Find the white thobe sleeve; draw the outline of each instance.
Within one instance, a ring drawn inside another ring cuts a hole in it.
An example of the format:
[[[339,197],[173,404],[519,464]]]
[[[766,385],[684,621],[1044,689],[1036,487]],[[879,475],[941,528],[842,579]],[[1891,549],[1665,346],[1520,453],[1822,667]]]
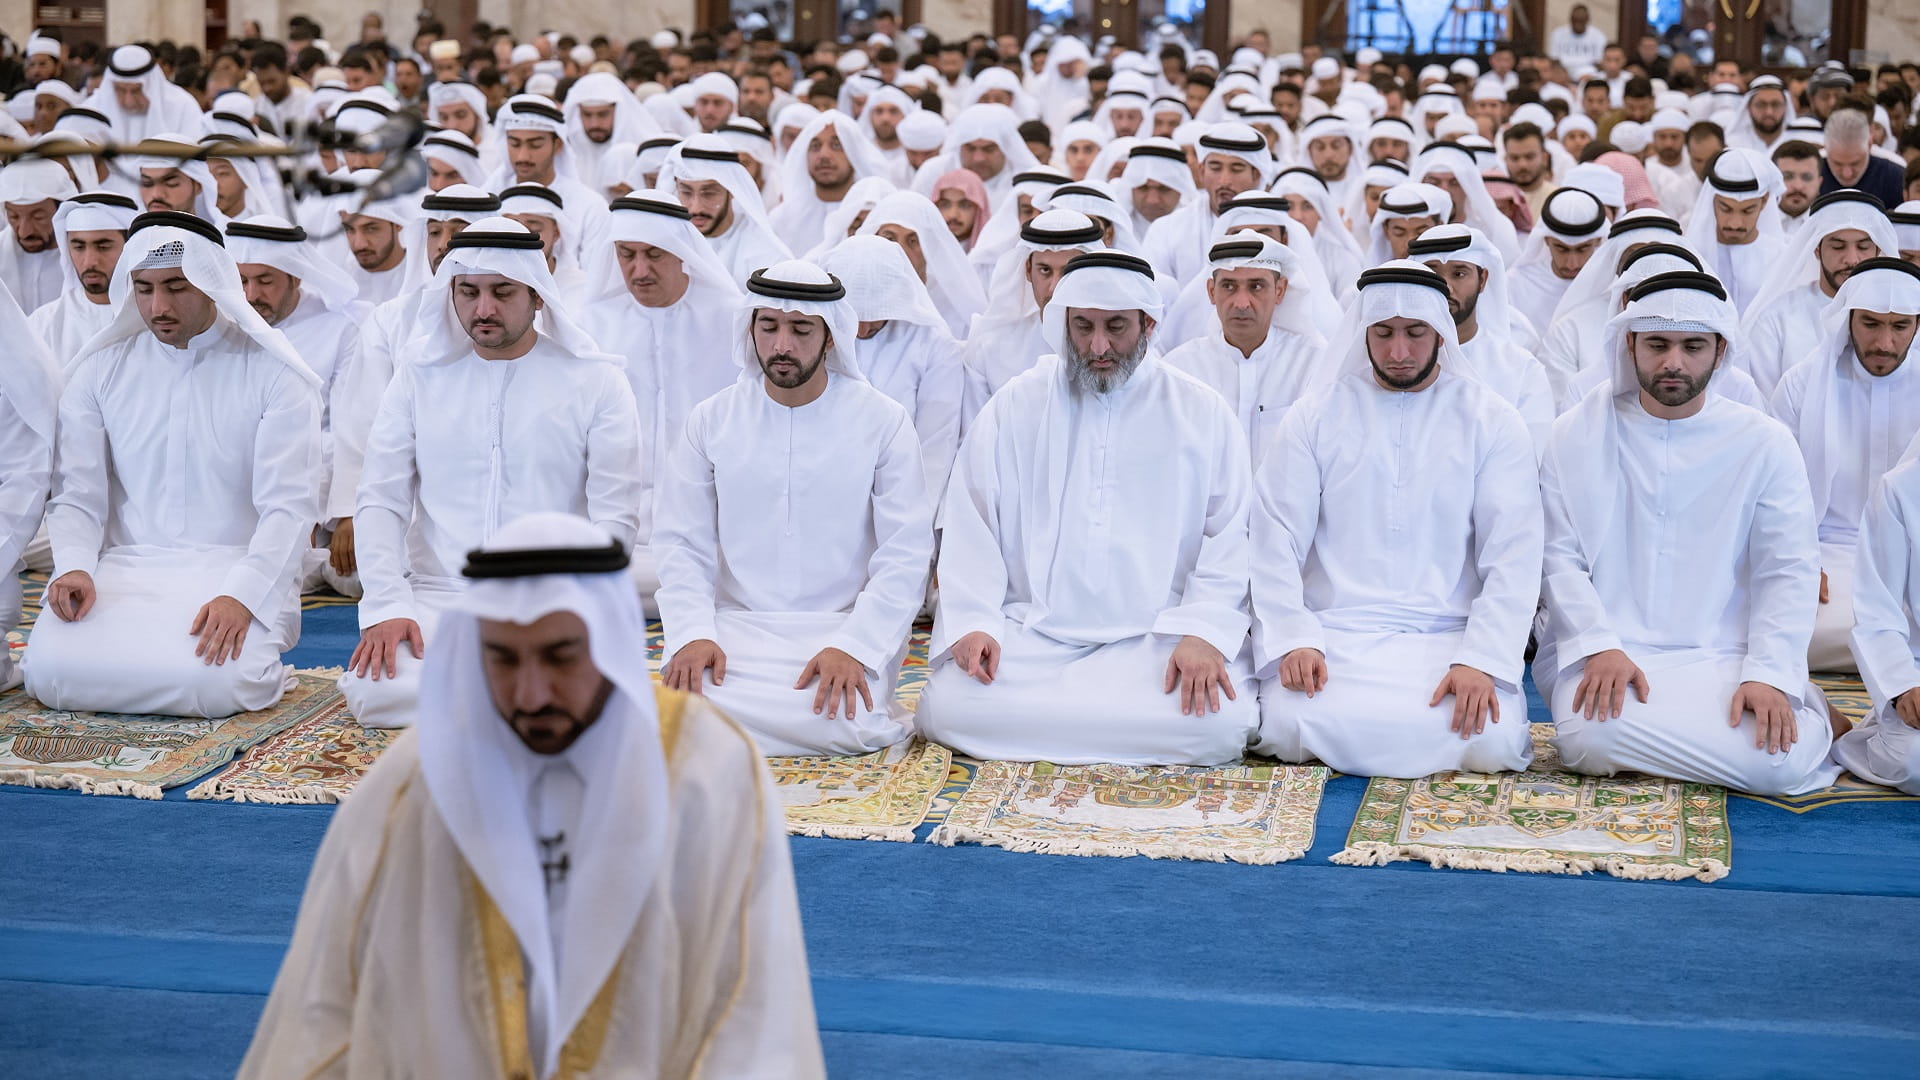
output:
[[[1231,662],[1245,650],[1250,623],[1249,580],[1251,571],[1250,508],[1253,501],[1250,452],[1244,431],[1223,400],[1217,401],[1216,438],[1200,546],[1176,605],[1162,610],[1155,619],[1152,632],[1172,636],[1194,636],[1206,641]]]
[[[60,400],[51,496],[47,513],[47,527],[54,560],[53,579],[75,571],[94,574],[102,548],[109,514],[109,452],[102,413],[95,392],[94,374],[99,364],[82,365],[75,379],[68,384]]]
[[[25,421],[4,393],[0,391],[0,464],[0,529],[0,574],[13,574],[38,529],[44,513],[51,482],[53,450]]]
[[[318,391],[287,370],[278,370],[268,390],[268,400],[255,432],[252,462],[252,500],[258,516],[246,555],[226,573],[221,592],[241,602],[260,622],[274,626],[285,613],[279,609],[298,598],[284,588],[294,578],[319,513],[320,435],[320,404]]]
[[[1808,680],[1807,656],[1818,602],[1820,560],[1816,520],[1805,470],[1786,433],[1780,433],[1784,448],[1759,485],[1747,547],[1750,595],[1747,652],[1741,680],[1767,683],[1798,701]]]
[[[1854,625],[1849,642],[1863,680],[1875,706],[1883,706],[1905,692],[1920,685],[1920,663],[1916,663],[1905,596],[1912,566],[1912,547],[1909,528],[1894,492],[1884,482],[1869,501],[1858,536],[1854,569],[1853,598]]]
[[[1252,509],[1250,529],[1253,550],[1259,553],[1250,566],[1256,674],[1268,678],[1287,653],[1304,647],[1326,653],[1324,629],[1318,617],[1307,607],[1304,597],[1303,569],[1317,532],[1322,496],[1322,479],[1313,442],[1313,421],[1320,410],[1296,406],[1288,411],[1274,435],[1254,483],[1257,496]]]
[[[1592,566],[1575,531],[1555,453],[1548,453],[1541,460],[1540,482],[1545,526],[1542,590],[1549,630],[1561,666],[1606,651],[1623,648],[1609,622],[1605,606],[1591,577]],[[1587,544],[1597,547],[1605,537],[1587,538]],[[1576,499],[1586,493],[1574,492]]]
[[[868,561],[867,582],[835,636],[833,645],[860,661],[871,673],[881,672],[905,639],[924,600],[928,567],[933,559],[932,507],[925,489],[920,449],[914,427],[903,414],[876,463],[870,501],[875,548]]]
[[[1000,541],[998,453],[999,431],[1009,398],[995,397],[981,410],[961,444],[940,509],[941,543],[938,559],[939,602],[929,661],[939,661],[957,640],[974,631],[982,632],[999,641],[1004,635],[1009,572]]]
[[[357,493],[373,425],[395,371],[388,326],[382,308],[376,306],[359,336],[350,366],[343,357],[343,369],[336,372],[330,432],[333,448],[333,483],[325,513],[329,520],[356,516]]]
[[[1544,534],[1540,489],[1532,441],[1519,414],[1498,407],[1489,429],[1491,442],[1474,478],[1472,521],[1475,565],[1483,585],[1469,608],[1465,635],[1452,663],[1474,668],[1516,688],[1523,679],[1525,647],[1540,596]]]
[[[589,520],[605,529],[625,547],[632,547],[638,528],[642,468],[637,408],[630,384],[621,370],[613,365],[604,365],[596,408],[587,432],[585,496]]]
[[[409,369],[397,371],[385,390],[369,433],[355,504],[355,554],[364,595],[359,607],[359,624],[364,629],[395,618],[419,619],[408,575],[407,534],[412,519],[418,485],[416,430],[414,424],[415,384]]]
[[[959,342],[940,347],[924,368],[916,395],[913,426],[918,435],[924,475],[924,491],[930,499],[937,499],[944,490],[958,447],[968,372],[963,363]]]
[[[669,449],[663,476],[656,482],[654,527],[650,542],[660,582],[656,595],[665,634],[664,656],[669,659],[693,640],[718,640],[715,614],[718,567],[718,507],[712,461],[704,448],[713,412],[711,398],[692,410],[675,445]]]

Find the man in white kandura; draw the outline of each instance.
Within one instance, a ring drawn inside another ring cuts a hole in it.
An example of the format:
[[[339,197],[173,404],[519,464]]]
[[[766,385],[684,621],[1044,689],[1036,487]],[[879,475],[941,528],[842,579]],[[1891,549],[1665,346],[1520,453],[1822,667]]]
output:
[[[780,801],[748,735],[707,702],[654,689],[645,664],[646,628],[626,570],[625,548],[612,534],[570,514],[540,513],[512,520],[463,562],[469,586],[446,614],[422,681],[422,721],[387,750],[332,821],[309,878],[292,940],[239,1075],[246,1080],[322,1075],[772,1077],[813,1080],[824,1076]]]
[[[656,180],[657,189],[676,198],[689,210],[693,224],[709,241],[716,256],[742,284],[753,271],[790,258],[789,249],[778,239],[769,222],[763,198],[743,164],[739,153],[720,135],[694,135],[672,149]]]
[[[1145,254],[1159,270],[1183,282],[1204,272],[1207,252],[1216,236],[1216,219],[1235,195],[1265,188],[1279,168],[1264,138],[1250,126],[1235,122],[1212,125],[1197,143],[1199,197],[1154,221],[1142,243]]]
[[[1870,498],[1861,524],[1854,583],[1852,649],[1874,708],[1867,718],[1836,739],[1831,753],[1836,763],[1863,779],[1920,796],[1920,692],[1920,619],[1920,558],[1916,557],[1915,538],[1920,532],[1920,455],[1911,447],[1899,465],[1889,471]]]
[[[740,288],[691,221],[688,211],[670,195],[646,189],[614,201],[608,220],[609,241],[588,268],[598,290],[583,314],[589,335],[623,358],[625,372],[639,410],[640,496],[632,569],[646,609],[656,616],[657,567],[650,547],[659,484],[693,406],[740,380],[740,369],[734,357],[717,346],[732,339],[741,301]]]
[[[31,312],[56,298],[64,285],[68,256],[56,246],[55,218],[61,205],[78,193],[67,170],[56,161],[28,159],[0,167],[0,207],[4,208],[6,228],[0,232],[0,283],[4,283],[24,310]]]
[[[0,339],[15,342],[6,363],[0,363],[0,463],[0,530],[0,626],[18,626],[24,606],[19,574],[24,565],[27,550],[41,526],[52,475],[60,381],[59,369],[27,328],[27,320],[0,281]],[[0,649],[0,692],[19,686],[20,674],[10,649]]]
[[[1819,529],[1821,578],[1820,597],[1808,660],[1814,671],[1854,671],[1856,666],[1848,643],[1854,627],[1853,597],[1858,529],[1875,487],[1920,431],[1920,371],[1907,367],[1920,310],[1920,269],[1896,258],[1876,258],[1856,263],[1823,314],[1824,341],[1783,375],[1770,403],[1772,414],[1794,432],[1806,469]],[[1854,277],[1867,277],[1855,287]]]
[[[1510,299],[1514,311],[1529,320],[1537,336],[1543,336],[1550,327],[1553,311],[1577,276],[1606,238],[1609,221],[1604,207],[1591,193],[1575,188],[1563,188],[1548,195],[1542,204],[1540,221],[1522,243],[1521,251],[1508,276]]]
[[[1318,285],[1301,274],[1301,259],[1290,247],[1268,236],[1250,232],[1229,236],[1210,249],[1206,295],[1217,316],[1211,331],[1168,352],[1164,361],[1214,388],[1233,407],[1246,434],[1256,468],[1273,431],[1289,408],[1311,389],[1326,381],[1317,363],[1326,344],[1312,318],[1308,298]]]
[[[299,563],[318,512],[320,449],[318,379],[286,342],[247,304],[237,269],[214,225],[189,215],[161,211],[137,216],[115,274],[115,320],[83,349],[61,397],[57,461],[47,525],[56,564],[45,607],[54,617],[38,621],[25,661],[27,690],[54,709],[219,717],[273,705],[292,677],[279,655],[299,638]]]
[[[924,491],[918,441],[905,408],[866,382],[857,360],[857,318],[840,282],[815,265],[795,260],[753,274],[732,335],[736,359],[748,376],[693,409],[660,488],[653,544],[661,581],[658,597],[667,639],[665,686],[707,696],[772,754],[859,754],[889,746],[911,733],[910,721],[897,713],[892,694],[913,617],[920,608],[933,549],[932,510]]]
[[[1488,239],[1476,229],[1462,224],[1441,224],[1408,243],[1409,258],[1437,272],[1447,285],[1457,344],[1478,378],[1519,410],[1537,450],[1546,446],[1556,414],[1553,395],[1545,369],[1535,357],[1531,344],[1531,323],[1510,308],[1506,265]]]
[[[1706,270],[1722,280],[1729,291],[1729,298],[1744,318],[1754,314],[1751,304],[1787,249],[1777,200],[1784,186],[1778,167],[1756,150],[1725,149],[1712,159],[1686,226],[1685,240],[1702,257]]]
[[[56,245],[67,261],[61,294],[29,313],[29,323],[58,366],[65,368],[78,359],[81,347],[112,321],[115,310],[111,301],[111,284],[130,224],[139,211],[135,203],[127,197],[105,192],[87,192],[62,202],[53,222]]]
[[[994,393],[1050,351],[1042,330],[1042,314],[1068,261],[1077,255],[1105,248],[1100,227],[1084,214],[1069,210],[1050,210],[1037,215],[1018,229],[1018,238],[994,266],[989,283],[986,309],[975,319],[963,348],[966,384],[962,418],[964,430]]]
[[[1257,500],[1252,518],[1254,642],[1260,681],[1260,751],[1289,762],[1316,759],[1350,774],[1410,778],[1447,770],[1499,771],[1524,767],[1532,759],[1522,682],[1528,627],[1538,603],[1542,531],[1533,449],[1520,414],[1479,377],[1457,343],[1446,283],[1425,265],[1396,260],[1362,273],[1347,335],[1326,351],[1331,384],[1290,410],[1256,479]]]
[[[1841,189],[1814,201],[1803,226],[1788,239],[1781,255],[1750,309],[1743,309],[1742,365],[1769,400],[1784,373],[1816,354],[1824,343],[1823,313],[1856,266],[1877,256],[1897,256],[1897,237],[1877,198],[1855,189]],[[1896,457],[1905,444],[1894,449]]]
[[[965,436],[943,506],[939,610],[932,643],[931,677],[918,715],[925,736],[977,757],[1066,763],[1215,764],[1238,760],[1257,722],[1246,652],[1250,457],[1239,419],[1219,394],[1162,360],[1151,340],[1162,301],[1150,264],[1134,255],[1100,250],[1071,260],[1043,315],[1053,353],[993,396]]]
[[[462,555],[522,513],[551,510],[582,514],[629,546],[639,497],[636,406],[617,359],[600,353],[558,297],[538,238],[509,218],[483,218],[453,237],[433,280],[444,298],[422,312],[421,332],[386,389],[369,437],[353,520],[363,597],[358,613],[363,636],[339,682],[352,714],[366,727],[405,726],[414,720],[420,665],[439,617],[464,586],[457,569]]]
[[[1718,279],[1698,272],[1672,272],[1649,277],[1630,292],[1626,309],[1609,322],[1610,392],[1592,392],[1562,419],[1543,459],[1541,482],[1548,530],[1543,589],[1545,612],[1532,671],[1556,725],[1555,742],[1568,769],[1598,775],[1635,771],[1766,795],[1798,794],[1831,784],[1839,771],[1827,760],[1831,735],[1825,697],[1808,679],[1807,657],[1818,598],[1819,558],[1815,510],[1793,437],[1777,420],[1707,390],[1737,330],[1737,316]]]

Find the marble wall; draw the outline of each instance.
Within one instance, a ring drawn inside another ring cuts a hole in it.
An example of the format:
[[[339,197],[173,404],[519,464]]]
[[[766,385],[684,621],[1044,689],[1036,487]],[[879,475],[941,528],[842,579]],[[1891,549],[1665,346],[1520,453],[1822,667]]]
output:
[[[992,0],[922,0],[922,23],[944,39],[967,36],[977,31],[992,32]]]
[[[1920,7],[1911,0],[1867,0],[1867,19],[1864,58],[1871,63],[1920,61]]]

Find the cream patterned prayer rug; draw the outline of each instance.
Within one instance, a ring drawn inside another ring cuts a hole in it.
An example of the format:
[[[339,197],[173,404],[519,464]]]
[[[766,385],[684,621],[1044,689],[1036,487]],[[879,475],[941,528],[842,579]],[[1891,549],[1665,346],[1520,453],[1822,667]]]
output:
[[[336,684],[337,671],[299,671],[295,684],[274,707],[227,718],[208,720],[160,716],[57,711],[48,709],[20,690],[0,695],[0,784],[77,789],[90,794],[159,799],[165,789],[187,784],[231,762],[235,756],[304,721],[344,709]]]
[[[767,761],[792,835],[912,842],[915,829],[925,820],[935,797],[948,784],[952,753],[946,748],[915,737],[880,751],[851,757],[769,757]]]
[[[1731,792],[1735,797],[1763,803],[1798,813],[1833,805],[1868,802],[1920,801],[1920,797],[1908,795],[1898,790],[1869,783],[1844,771],[1834,785],[1796,796],[1762,796]],[[1871,712],[1872,704],[1863,682],[1857,675],[1845,673],[1817,672],[1812,674],[1812,679],[1826,695],[1829,704],[1855,724],[1859,723]]]
[[[347,796],[380,755],[402,734],[398,729],[366,729],[348,715],[343,700],[246,752],[232,766],[188,791],[188,799],[264,803],[335,803]]]
[[[1290,766],[1250,759],[1239,765],[1212,767],[1144,767],[1107,764],[1084,766],[988,761],[979,765],[976,776],[929,838],[935,844],[976,843],[1016,851],[1085,856],[1140,856],[1262,865],[1301,858],[1312,844],[1316,814],[1329,774],[1324,766]]]
[[[1634,774],[1592,778],[1563,770],[1551,742],[1552,724],[1532,724],[1535,758],[1528,770],[1515,773],[1443,773],[1416,780],[1372,779],[1344,848],[1331,862],[1361,866],[1416,860],[1438,867],[1574,874],[1600,870],[1621,878],[1714,881],[1728,874],[1732,862],[1725,789]]]

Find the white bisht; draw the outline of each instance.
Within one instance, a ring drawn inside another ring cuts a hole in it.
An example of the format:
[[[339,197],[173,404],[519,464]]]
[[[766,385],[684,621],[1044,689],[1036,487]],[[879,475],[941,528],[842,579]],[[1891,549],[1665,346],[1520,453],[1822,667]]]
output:
[[[964,339],[975,316],[983,313],[986,297],[962,247],[949,230],[937,207],[929,198],[914,191],[900,191],[882,198],[871,210],[856,235],[874,235],[882,225],[892,225],[911,230],[918,239],[925,265],[924,283],[955,339]]]
[[[0,281],[0,340],[11,341],[9,361],[0,365],[0,462],[7,463],[0,467],[0,625],[18,625],[23,605],[19,574],[28,547],[41,526],[51,482],[60,381],[59,370],[28,327],[26,318]],[[10,650],[0,656],[0,689],[9,689],[19,681]]]
[[[31,312],[56,298],[71,273],[71,263],[63,247],[49,247],[38,252],[29,252],[22,248],[13,227],[0,228],[0,283],[4,283],[24,310]],[[0,203],[19,206],[36,204],[50,199],[62,204],[79,194],[65,168],[55,161],[28,159],[17,161],[0,168]]]
[[[1015,239],[995,265],[983,312],[975,318],[964,347],[967,386],[962,418],[963,433],[990,397],[1014,377],[1027,370],[1052,350],[1042,334],[1041,311],[1028,276],[1031,255],[1041,251],[1085,252],[1105,249],[1102,230],[1088,216],[1071,210],[1049,210],[1035,216],[1015,233]]]
[[[1443,280],[1422,264],[1396,260],[1363,273],[1347,315],[1348,330],[1325,354],[1326,387],[1288,412],[1256,478],[1252,574],[1254,662],[1261,679],[1261,750],[1290,761],[1316,758],[1343,772],[1408,778],[1449,769],[1498,770],[1524,767],[1531,757],[1522,684],[1524,651],[1538,596],[1542,525],[1533,449],[1521,417],[1479,374],[1458,345]],[[1435,381],[1415,393],[1380,386],[1368,349],[1368,328],[1396,316],[1424,321],[1437,341]],[[1502,720],[1466,741],[1448,727],[1454,702],[1427,703],[1452,664],[1472,667],[1494,679]],[[1277,668],[1289,652],[1315,648],[1325,656],[1328,683],[1313,696],[1280,686]]]
[[[388,750],[332,821],[310,874],[293,937],[239,1075],[250,1080],[312,1075],[609,1076],[824,1077],[780,802],[748,735],[702,700],[655,690],[648,678],[644,621],[613,535],[565,514],[539,514],[512,521],[466,563],[473,582],[446,616],[422,683],[423,721]],[[538,756],[522,743],[497,712],[483,669],[479,620],[526,624],[560,611],[578,616],[588,628],[587,652],[612,689],[597,719],[564,752]]]
[[[877,236],[851,236],[829,252],[820,264],[843,283],[860,324],[882,323],[872,335],[859,341],[860,366],[868,381],[908,410],[920,442],[928,499],[937,507],[958,447],[966,376],[960,348],[899,245]]]
[[[1778,168],[1764,155],[1756,151],[1728,148],[1712,159],[1686,226],[1686,243],[1701,255],[1707,270],[1726,284],[1731,302],[1743,317],[1754,314],[1753,302],[1787,248],[1778,200],[1785,187]],[[1756,239],[1745,245],[1727,245],[1720,243],[1713,201],[1716,196],[1738,201],[1766,198],[1759,212]]]
[[[695,640],[713,640],[727,655],[724,682],[702,690],[718,707],[753,731],[763,750],[775,754],[859,754],[891,745],[912,732],[909,718],[895,715],[892,693],[913,617],[921,606],[933,551],[932,508],[926,495],[917,438],[905,409],[868,383],[859,365],[858,319],[841,283],[815,265],[791,260],[754,275],[737,315],[731,343],[741,380],[692,409],[659,490],[653,545],[660,575],[659,601],[669,658]],[[826,353],[827,385],[819,399],[794,409],[768,395],[750,330],[756,315],[770,311],[819,316],[832,337]],[[814,712],[815,687],[794,689],[812,657],[829,647],[846,652],[865,668],[874,707],[838,719]]]
[[[76,570],[91,574],[99,596],[93,611],[74,622],[51,618],[38,625],[25,663],[28,689],[54,708],[218,717],[271,705],[281,696],[287,672],[279,656],[298,636],[297,574],[318,509],[320,459],[318,379],[281,335],[246,302],[239,275],[214,226],[190,215],[162,211],[136,217],[112,281],[114,320],[81,349],[61,399],[58,461],[47,523],[57,577]],[[175,268],[217,308],[212,326],[179,349],[163,344],[149,331],[136,304],[131,275],[143,265]],[[188,630],[201,607],[222,594],[241,602],[253,616],[241,656],[218,666],[202,663]]]
[[[1593,391],[1559,422],[1541,470],[1548,532],[1542,593],[1545,609],[1532,671],[1556,723],[1556,743],[1569,769],[1598,774],[1636,771],[1774,795],[1801,793],[1830,784],[1838,772],[1826,759],[1830,735],[1824,696],[1807,678],[1807,652],[1817,604],[1819,565],[1816,523],[1804,468],[1787,429],[1763,413],[1710,392],[1697,415],[1671,422],[1647,414],[1628,347],[1629,332],[1736,334],[1738,317],[1717,278],[1693,271],[1651,277],[1635,288],[1624,311],[1607,324],[1610,381]],[[1644,670],[1651,690],[1645,704],[1629,691],[1619,717],[1591,722],[1571,707],[1588,656],[1619,648]],[[1755,746],[1755,720],[1728,726],[1731,697],[1743,681],[1761,682],[1785,693],[1794,710],[1799,740],[1789,751],[1771,755]]]
[[[59,252],[63,266],[61,293],[29,312],[29,324],[56,364],[64,369],[79,360],[80,347],[113,320],[114,308],[110,301],[95,303],[82,285],[68,251],[68,237],[75,232],[116,231],[124,234],[139,211],[137,205],[130,198],[106,192],[85,192],[62,202],[54,218],[55,249]]]
[[[1826,238],[1840,231],[1863,231],[1875,245],[1879,256],[1898,257],[1898,238],[1878,199],[1855,189],[1841,189],[1818,198],[1807,212],[1804,223],[1787,241],[1752,303],[1741,308],[1745,368],[1769,401],[1784,373],[1810,358],[1826,357],[1820,350],[1828,337],[1822,319],[1831,299],[1820,263],[1818,250]]]
[[[1553,312],[1570,287],[1573,279],[1561,279],[1554,273],[1551,251],[1545,242],[1550,238],[1572,248],[1602,237],[1609,223],[1605,209],[1591,193],[1575,188],[1563,188],[1550,194],[1542,204],[1539,222],[1523,242],[1519,256],[1510,267],[1510,298],[1515,312],[1529,320],[1536,335],[1543,337],[1550,328]]]
[[[1920,365],[1904,362],[1886,375],[1874,375],[1864,369],[1852,343],[1851,316],[1857,311],[1920,317],[1920,269],[1897,258],[1881,257],[1858,263],[1821,314],[1821,339],[1806,358],[1788,369],[1772,396],[1771,413],[1793,431],[1806,467],[1821,546],[1821,569],[1826,576],[1828,599],[1818,607],[1809,662],[1814,670],[1853,670],[1855,665],[1847,643],[1853,628],[1854,555],[1859,525],[1876,485],[1920,431]]]
[[[1216,392],[1166,363],[1149,344],[1128,380],[1103,394],[1074,390],[1066,362],[1054,354],[1010,381],[989,401],[964,439],[942,509],[939,610],[932,646],[932,677],[918,715],[924,735],[979,757],[1068,763],[1213,764],[1238,759],[1256,723],[1246,664],[1249,455],[1238,420]],[[1044,333],[1056,354],[1065,347],[1068,308],[1159,314],[1161,296],[1150,265],[1136,256],[1100,251],[1076,256],[1044,313]],[[1183,636],[1200,637],[1225,656],[1238,699],[1221,698],[1221,711],[1186,717],[1162,684],[1172,650]],[[956,641],[973,630],[989,634],[1002,646],[999,672],[989,687],[964,674],[948,653]]]

